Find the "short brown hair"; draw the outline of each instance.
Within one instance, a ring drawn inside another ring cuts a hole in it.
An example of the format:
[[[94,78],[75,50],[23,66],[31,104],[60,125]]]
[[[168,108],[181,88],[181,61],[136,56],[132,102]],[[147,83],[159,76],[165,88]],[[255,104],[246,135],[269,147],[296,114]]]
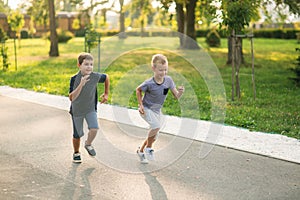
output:
[[[93,60],[93,56],[89,53],[84,52],[80,53],[77,60],[78,60],[78,64],[82,65],[81,64],[84,62],[82,61],[86,59],[89,60]]]
[[[157,67],[157,65],[168,65],[168,61],[166,57],[167,56],[165,56],[161,54],[156,54],[152,56],[152,59],[151,64],[153,67]]]

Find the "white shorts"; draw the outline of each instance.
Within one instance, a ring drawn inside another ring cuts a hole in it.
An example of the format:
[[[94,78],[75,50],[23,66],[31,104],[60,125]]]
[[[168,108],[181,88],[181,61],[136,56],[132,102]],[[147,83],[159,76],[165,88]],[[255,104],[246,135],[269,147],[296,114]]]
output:
[[[144,106],[144,114],[140,114],[143,119],[149,124],[151,129],[154,129],[161,128],[163,121],[163,115],[161,113],[157,113],[148,108],[145,108]]]

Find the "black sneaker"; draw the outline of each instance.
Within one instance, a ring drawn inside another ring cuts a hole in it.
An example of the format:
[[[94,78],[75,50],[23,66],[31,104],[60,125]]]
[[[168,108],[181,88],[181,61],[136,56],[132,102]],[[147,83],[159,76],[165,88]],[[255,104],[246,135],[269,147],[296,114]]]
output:
[[[95,150],[92,145],[85,145],[85,148],[89,154],[89,155],[93,156],[97,155],[96,154]]]
[[[73,156],[73,162],[76,163],[81,163],[82,162],[80,153],[74,153]]]

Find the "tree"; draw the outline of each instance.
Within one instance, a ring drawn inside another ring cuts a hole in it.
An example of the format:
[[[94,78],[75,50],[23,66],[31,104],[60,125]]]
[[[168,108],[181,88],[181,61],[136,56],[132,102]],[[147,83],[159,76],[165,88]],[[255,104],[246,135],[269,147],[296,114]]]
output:
[[[235,36],[240,34],[244,34],[244,31],[245,27],[249,26],[249,24],[252,18],[258,15],[257,10],[259,8],[260,4],[260,0],[250,0],[244,1],[232,0],[222,1],[222,10],[223,20],[222,25],[226,26],[229,34],[228,39],[228,53],[227,64],[231,64],[233,62],[232,58],[232,54],[233,46],[232,48],[233,40],[237,39],[236,44],[238,47],[239,45],[238,51],[235,55],[237,56],[237,60],[238,60],[242,63],[244,63],[244,59],[242,49],[242,38],[238,38],[234,38]]]
[[[138,22],[141,29],[141,36],[144,36],[144,28],[146,24],[147,26],[148,20],[148,16],[151,15],[151,10],[152,6],[150,0],[143,0],[145,1],[137,0],[132,0],[131,8],[132,18],[138,18]]]
[[[27,14],[30,15],[33,20],[34,20],[35,24],[38,24],[43,25],[45,34],[47,31],[47,27],[49,19],[49,13],[48,4],[47,0],[31,0],[30,2],[31,6],[27,8]]]
[[[168,9],[169,8],[171,4],[175,2],[176,6],[176,16],[178,29],[176,30],[179,32],[180,48],[185,49],[198,49],[200,48],[196,41],[195,20],[195,12],[196,4],[198,0],[161,0],[161,2],[166,9]]]
[[[283,4],[288,5],[290,12],[299,15],[300,13],[300,4],[299,0],[295,1],[289,0],[276,0],[272,1],[264,0],[222,0],[224,1],[216,0],[212,0],[210,4],[214,6],[216,5],[220,5],[220,7],[215,7],[215,9],[211,9],[216,13],[213,14],[221,26],[227,27],[228,33],[228,55],[227,64],[232,64],[232,39],[233,39],[232,35],[243,34],[246,27],[249,26],[251,19],[258,17],[258,9],[265,6],[270,3],[275,2],[277,6]],[[239,60],[243,63],[244,59],[242,49],[242,41],[241,38],[237,45],[241,46],[237,56]],[[216,12],[220,10],[222,12]]]
[[[234,89],[236,90],[236,94],[240,99],[240,91],[239,70],[240,66],[244,61],[243,53],[242,49],[242,40],[244,33],[244,28],[249,25],[252,18],[257,15],[257,10],[260,4],[260,0],[243,0],[245,1],[237,0],[226,0],[221,3],[213,2],[220,7],[222,12],[216,17],[222,18],[221,24],[226,26],[229,34],[228,39],[228,57],[227,64],[232,64],[232,100],[234,100]]]
[[[76,10],[79,10],[82,16],[85,17],[86,21],[85,22],[86,27],[90,27],[90,26],[92,23],[92,19],[95,13],[95,16],[98,12],[98,7],[99,5],[103,5],[109,2],[108,0],[90,0],[88,6],[84,8],[83,6],[84,2],[83,0],[70,0],[70,2],[71,6],[75,6],[73,5],[80,7]]]
[[[56,30],[55,15],[55,11],[54,0],[48,0],[49,12],[50,30],[50,49],[49,56],[51,57],[55,57],[59,56],[58,41],[58,36]]]
[[[20,34],[21,30],[24,25],[25,21],[24,20],[24,15],[22,14],[18,11],[15,11],[9,15],[8,18],[8,23],[12,31],[14,31],[19,41],[19,46],[20,44],[20,38],[21,40]]]
[[[215,0],[212,2],[214,5],[218,5],[216,10],[221,10],[220,14],[216,14],[216,18],[219,18],[220,24],[222,26],[226,26],[229,34],[228,41],[228,57],[227,64],[232,64],[232,101],[234,94],[234,75],[236,78],[236,92],[239,97],[239,93],[240,95],[239,88],[239,76],[238,78],[239,68],[240,64],[244,62],[242,47],[242,37],[238,37],[239,34],[244,34],[245,27],[249,26],[251,19],[258,16],[258,9],[261,5],[267,2],[263,0],[225,0],[221,1]],[[288,6],[293,6],[298,5],[298,9],[292,8],[292,12],[299,12],[299,3],[293,3],[289,1],[279,0],[275,0],[276,3],[279,4],[286,2],[287,3],[289,2]],[[234,63],[237,66],[234,70]]]

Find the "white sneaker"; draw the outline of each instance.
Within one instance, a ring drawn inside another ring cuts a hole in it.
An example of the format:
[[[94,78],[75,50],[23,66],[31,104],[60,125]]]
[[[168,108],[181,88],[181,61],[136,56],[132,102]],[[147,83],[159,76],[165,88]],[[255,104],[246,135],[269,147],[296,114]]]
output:
[[[148,164],[148,160],[146,158],[144,153],[139,151],[139,150],[138,148],[137,153],[138,157],[140,158],[140,162],[143,164]]]
[[[145,150],[145,155],[146,159],[150,160],[154,160],[154,150],[151,148],[145,148],[144,152]]]

